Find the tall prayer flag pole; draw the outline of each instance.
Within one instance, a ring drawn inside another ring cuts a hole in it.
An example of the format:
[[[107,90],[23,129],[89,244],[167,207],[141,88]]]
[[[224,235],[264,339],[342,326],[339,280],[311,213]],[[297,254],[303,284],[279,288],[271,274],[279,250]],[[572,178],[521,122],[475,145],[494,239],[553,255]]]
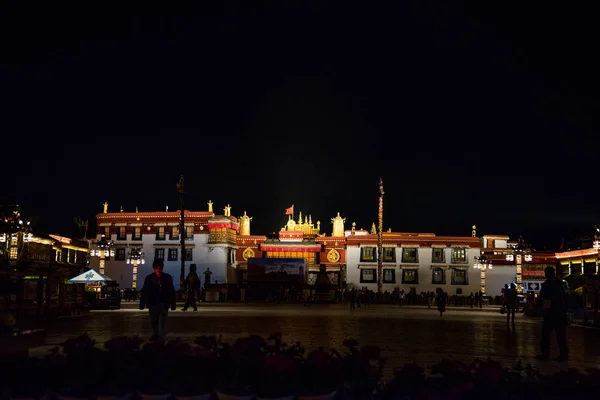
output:
[[[379,187],[379,199],[378,222],[378,258],[377,256],[378,266],[377,272],[378,280],[378,293],[382,293],[383,273],[383,215],[383,194],[384,196],[383,183],[382,178],[380,178]]]

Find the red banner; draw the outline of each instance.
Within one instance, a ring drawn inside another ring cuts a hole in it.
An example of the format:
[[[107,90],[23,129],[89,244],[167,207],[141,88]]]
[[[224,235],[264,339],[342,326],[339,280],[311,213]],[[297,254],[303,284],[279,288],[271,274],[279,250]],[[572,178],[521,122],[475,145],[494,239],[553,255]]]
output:
[[[543,270],[526,270],[522,271],[522,277],[527,277],[544,278],[545,276],[545,274]]]

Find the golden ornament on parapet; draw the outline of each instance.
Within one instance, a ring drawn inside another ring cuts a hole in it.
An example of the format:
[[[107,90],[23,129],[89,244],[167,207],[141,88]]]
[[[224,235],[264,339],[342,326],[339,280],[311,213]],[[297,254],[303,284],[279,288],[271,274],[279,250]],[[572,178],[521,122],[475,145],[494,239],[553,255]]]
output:
[[[332,249],[328,252],[327,257],[327,259],[328,261],[333,263],[338,262],[340,258],[340,254],[337,250],[333,249]]]
[[[247,261],[249,258],[253,258],[255,257],[255,253],[252,248],[249,247],[245,249],[242,254],[243,259]]]

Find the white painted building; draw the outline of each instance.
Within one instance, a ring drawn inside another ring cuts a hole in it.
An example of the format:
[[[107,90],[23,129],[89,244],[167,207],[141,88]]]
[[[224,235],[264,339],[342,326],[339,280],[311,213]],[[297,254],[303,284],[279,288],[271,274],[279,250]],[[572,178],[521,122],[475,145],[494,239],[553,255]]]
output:
[[[164,271],[172,275],[176,289],[179,288],[181,264],[181,249],[179,233],[180,212],[108,212],[105,206],[105,212],[97,215],[98,228],[97,241],[103,236],[113,241],[108,258],[103,255],[91,257],[90,264],[91,268],[117,281],[121,288],[142,288],[144,278],[152,272],[152,261],[159,258],[164,260]],[[204,272],[210,269],[212,283],[236,282],[235,259],[235,242],[239,224],[235,217],[213,214],[211,202],[208,211],[195,212],[185,211],[185,276],[191,264],[195,264],[203,285],[205,278]],[[143,252],[145,263],[138,263],[137,267],[127,262],[132,249],[137,249]],[[229,214],[230,209],[226,208],[225,214]],[[93,243],[91,249],[96,249]]]
[[[419,293],[440,289],[451,295],[469,295],[480,290],[481,280],[480,271],[474,268],[475,257],[480,255],[480,239],[474,236],[438,236],[428,233],[400,233],[388,232],[383,234],[383,291],[393,291],[396,287],[408,293],[412,289]],[[356,287],[377,290],[377,255],[378,235],[362,231],[349,232],[346,235],[346,283]]]

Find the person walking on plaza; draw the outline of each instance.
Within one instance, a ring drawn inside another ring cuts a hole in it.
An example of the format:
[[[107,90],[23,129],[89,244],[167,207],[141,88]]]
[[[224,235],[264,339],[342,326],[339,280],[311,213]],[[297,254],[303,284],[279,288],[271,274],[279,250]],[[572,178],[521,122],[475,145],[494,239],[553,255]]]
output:
[[[200,289],[200,279],[196,271],[196,264],[191,264],[188,274],[185,281],[186,289],[186,301],[182,310],[182,311],[186,311],[191,306],[195,312],[196,310],[197,312],[196,297]]]
[[[446,300],[443,292],[439,291],[438,293],[435,301],[437,305],[437,308],[440,314],[440,318],[442,316],[446,309]]]
[[[556,339],[558,343],[560,354],[557,361],[566,361],[568,358],[568,348],[566,336],[567,320],[564,289],[561,283],[556,276],[554,267],[548,267],[544,270],[546,279],[542,286],[539,297],[542,307],[544,313],[543,317],[541,341],[541,354],[539,358],[546,361],[549,357],[550,338],[552,331],[555,331]]]
[[[151,340],[166,340],[166,325],[169,308],[174,311],[176,307],[176,296],[172,276],[163,272],[164,264],[163,259],[156,259],[153,263],[154,273],[150,274],[145,278],[143,287],[141,291],[140,303],[139,307],[141,311],[148,306],[151,326],[153,331],[153,335]]]
[[[511,318],[512,314],[512,326],[516,325],[515,324],[515,315],[517,307],[517,298],[518,300],[516,286],[514,283],[511,283],[510,289],[506,289],[504,296],[505,296],[505,304],[507,315],[507,325],[509,325]]]

